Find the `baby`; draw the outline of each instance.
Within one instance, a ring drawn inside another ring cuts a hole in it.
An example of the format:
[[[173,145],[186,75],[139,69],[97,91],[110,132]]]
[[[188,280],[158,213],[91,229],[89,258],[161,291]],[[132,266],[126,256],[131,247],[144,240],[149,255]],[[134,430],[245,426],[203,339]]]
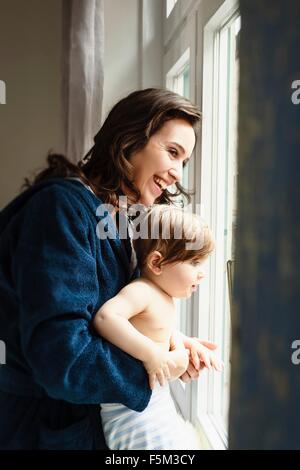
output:
[[[180,432],[180,422],[167,386],[168,380],[178,378],[186,371],[189,361],[189,352],[185,348],[182,335],[176,328],[176,311],[174,298],[188,298],[197,288],[203,277],[202,264],[212,251],[214,244],[209,230],[197,216],[175,207],[167,205],[155,205],[147,213],[140,231],[142,235],[133,242],[142,276],[123,288],[120,292],[101,307],[94,318],[94,327],[100,335],[132,356],[142,361],[149,376],[149,384],[153,392],[147,408],[141,413],[131,410],[120,404],[102,404],[101,414],[106,441],[110,449],[150,450],[183,448]],[[198,370],[200,361],[207,367],[221,370],[221,363],[215,358],[214,354],[196,339],[190,339],[190,358]]]

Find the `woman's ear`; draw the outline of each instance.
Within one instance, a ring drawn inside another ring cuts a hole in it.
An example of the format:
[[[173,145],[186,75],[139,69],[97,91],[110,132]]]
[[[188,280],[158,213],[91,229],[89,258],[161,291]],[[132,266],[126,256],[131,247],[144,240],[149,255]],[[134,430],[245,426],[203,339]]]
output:
[[[163,258],[160,252],[156,251],[155,251],[153,252],[152,252],[148,255],[147,264],[148,269],[154,274],[157,275],[161,274],[162,271],[161,266],[160,266],[163,259]]]

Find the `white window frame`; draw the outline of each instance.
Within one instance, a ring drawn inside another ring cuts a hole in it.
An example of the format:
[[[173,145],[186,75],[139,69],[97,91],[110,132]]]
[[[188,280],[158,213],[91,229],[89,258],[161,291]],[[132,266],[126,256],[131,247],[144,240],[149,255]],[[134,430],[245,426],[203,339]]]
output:
[[[166,74],[166,86],[168,89],[172,89],[173,91],[178,92],[178,85],[174,86],[174,80],[182,73],[188,63],[190,67],[190,48],[189,46],[186,50]]]
[[[177,0],[175,4],[170,12],[168,16],[167,15],[168,10],[167,7],[167,0],[165,0],[164,30],[164,43],[165,47],[175,36],[174,32],[175,33],[179,25],[182,25],[184,21],[190,13],[194,8],[201,0]]]
[[[199,296],[194,297],[194,312],[200,311],[200,315],[194,315],[193,331],[201,330],[201,337],[213,338],[217,343],[222,344],[222,337],[224,330],[222,319],[218,313],[221,309],[216,304],[217,300],[214,294],[216,287],[215,283],[221,279],[216,272],[217,259],[224,258],[223,243],[218,244],[218,239],[224,240],[224,234],[220,234],[220,230],[216,218],[217,194],[225,194],[225,186],[216,190],[216,175],[224,172],[224,159],[220,158],[220,150],[215,145],[223,138],[215,124],[218,117],[218,109],[220,105],[215,98],[220,96],[218,88],[220,84],[216,75],[219,65],[216,61],[217,56],[222,61],[216,49],[218,42],[218,32],[237,11],[238,7],[236,0],[226,0],[204,26],[203,47],[203,90],[202,94],[203,112],[201,167],[197,175],[198,181],[202,180],[199,191],[199,200],[205,202],[201,207],[201,215],[206,219],[216,238],[216,250],[209,262],[207,280],[200,289]],[[220,375],[204,372],[200,380],[192,385],[192,419],[198,426],[205,439],[208,448],[219,449],[227,449],[227,432],[218,416],[213,414],[213,404],[222,397],[221,389],[222,383]],[[219,211],[218,216],[222,216]],[[224,300],[220,299],[219,303]]]

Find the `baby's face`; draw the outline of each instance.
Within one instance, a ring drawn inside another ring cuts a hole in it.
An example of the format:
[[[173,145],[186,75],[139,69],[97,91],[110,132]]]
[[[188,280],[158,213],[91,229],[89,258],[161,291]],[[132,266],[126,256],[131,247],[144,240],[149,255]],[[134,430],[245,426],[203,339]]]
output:
[[[164,289],[170,296],[177,298],[189,298],[193,292],[197,290],[197,287],[203,278],[204,277],[203,270],[203,261],[193,261],[189,260],[189,261],[180,262],[173,264],[162,265],[161,281]]]

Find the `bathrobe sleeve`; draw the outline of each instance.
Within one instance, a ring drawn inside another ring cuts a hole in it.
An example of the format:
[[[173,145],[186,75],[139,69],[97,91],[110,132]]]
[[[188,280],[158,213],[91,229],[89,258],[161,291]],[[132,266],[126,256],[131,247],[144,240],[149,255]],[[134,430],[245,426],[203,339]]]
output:
[[[43,387],[50,397],[80,404],[89,404],[105,402],[119,402],[137,411],[143,410],[149,401],[150,393],[147,383],[147,375],[141,363],[99,337],[90,329],[90,322],[93,314],[99,306],[102,286],[98,284],[97,265],[91,242],[91,231],[96,229],[89,214],[80,200],[65,189],[55,185],[40,191],[27,203],[21,232],[19,234],[13,259],[12,274],[20,305],[20,339],[23,352],[33,373],[34,380]]]

